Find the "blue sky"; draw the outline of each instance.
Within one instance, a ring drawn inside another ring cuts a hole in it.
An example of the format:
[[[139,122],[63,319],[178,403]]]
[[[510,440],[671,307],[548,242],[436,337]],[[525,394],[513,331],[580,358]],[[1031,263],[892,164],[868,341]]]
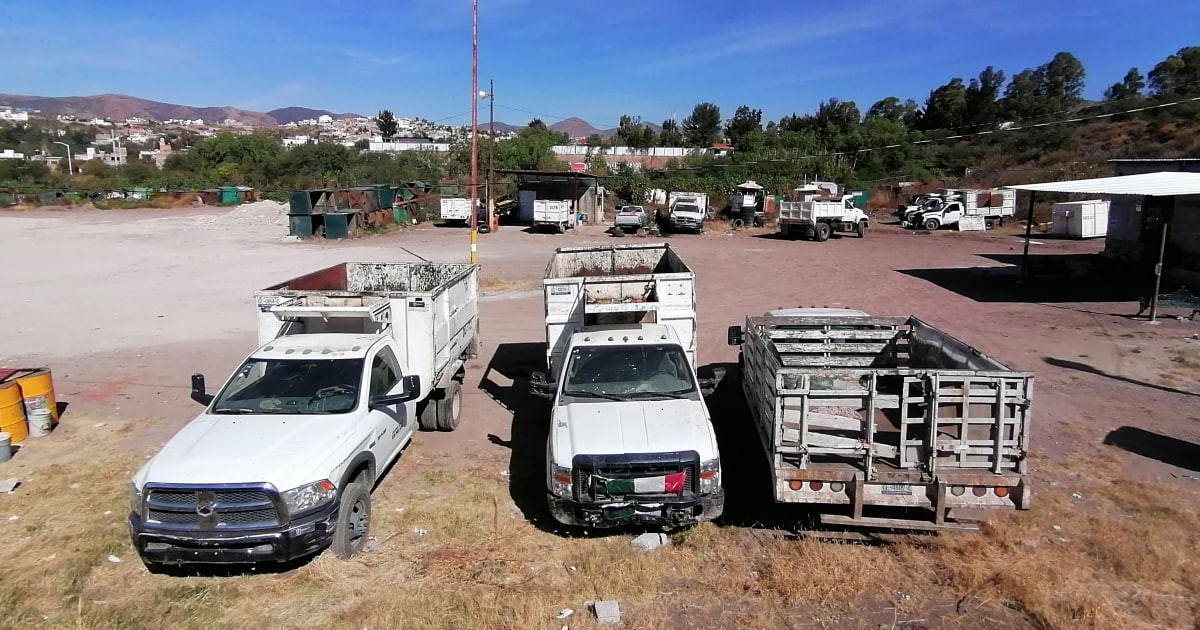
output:
[[[480,0],[480,85],[496,80],[496,120],[520,125],[539,113],[548,121],[577,115],[600,127],[613,127],[624,112],[657,122],[674,115],[682,119],[698,101],[715,101],[727,118],[740,103],[762,109],[766,120],[809,111],[829,96],[858,102],[864,112],[877,99],[892,95],[923,101],[930,90],[955,76],[968,78],[991,64],[1011,74],[1044,62],[1063,49],[1079,56],[1088,70],[1086,96],[1097,97],[1133,65],[1145,71],[1181,47],[1200,44],[1200,1],[1029,0],[610,0],[601,3],[558,0]],[[293,105],[370,115],[385,107],[404,115],[469,123],[471,8],[470,0],[119,0],[0,0],[0,93],[58,96],[116,93],[193,106],[233,106],[262,111]]]

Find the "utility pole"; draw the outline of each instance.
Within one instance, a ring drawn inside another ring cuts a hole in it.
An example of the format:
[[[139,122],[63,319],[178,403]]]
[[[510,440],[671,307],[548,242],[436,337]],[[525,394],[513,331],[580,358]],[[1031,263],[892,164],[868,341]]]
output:
[[[71,148],[69,144],[64,142],[55,141],[52,143],[64,146],[67,150],[68,166],[68,174],[69,176],[73,175],[73,171],[72,154]]]
[[[477,140],[478,110],[478,0],[473,0],[472,62],[472,113],[471,170],[470,219],[470,264],[477,264],[477,249],[478,163],[477,157],[478,144]]]

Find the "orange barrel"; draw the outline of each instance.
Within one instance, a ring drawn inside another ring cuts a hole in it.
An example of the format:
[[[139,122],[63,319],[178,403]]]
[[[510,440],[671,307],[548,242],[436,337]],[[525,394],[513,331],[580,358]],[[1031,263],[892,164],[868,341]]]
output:
[[[54,393],[51,372],[49,368],[38,368],[16,378],[24,404],[26,415],[30,415],[36,410],[46,408],[50,411],[52,422],[57,423],[58,417],[58,411]]]
[[[28,431],[21,393],[16,381],[0,382],[0,433],[7,433],[11,435],[11,444],[18,444],[28,437]]]

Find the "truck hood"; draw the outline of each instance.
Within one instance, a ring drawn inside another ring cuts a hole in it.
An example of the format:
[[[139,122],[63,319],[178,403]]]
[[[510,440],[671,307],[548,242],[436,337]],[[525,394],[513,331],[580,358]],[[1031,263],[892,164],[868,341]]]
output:
[[[593,402],[556,406],[551,427],[554,460],[560,465],[569,466],[575,454],[620,454],[670,452],[695,450],[703,461],[717,457],[715,437],[712,426],[704,412],[704,402],[689,400],[659,401]]]
[[[354,422],[351,416],[333,415],[214,415],[205,413],[193,420],[168,441],[159,452],[139,471],[134,481],[139,488],[148,482],[186,484],[249,483],[265,482],[274,484],[281,492],[320,479],[312,478],[330,453],[342,451],[332,445],[349,437]]]

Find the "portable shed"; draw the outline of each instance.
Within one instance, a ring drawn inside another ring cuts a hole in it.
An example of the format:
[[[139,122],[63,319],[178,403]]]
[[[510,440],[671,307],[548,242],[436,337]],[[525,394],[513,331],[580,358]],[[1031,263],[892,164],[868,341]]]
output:
[[[1022,278],[1028,278],[1029,244],[1032,230],[1034,201],[1039,192],[1047,192],[1111,196],[1125,201],[1137,216],[1136,238],[1131,235],[1128,226],[1122,225],[1121,236],[1126,239],[1135,238],[1136,246],[1127,251],[1134,262],[1153,261],[1154,289],[1149,297],[1151,322],[1155,319],[1163,274],[1175,276],[1185,283],[1195,284],[1200,278],[1200,173],[1162,171],[1102,178],[1008,186],[1004,188],[1030,191],[1025,240],[1021,269]],[[1110,213],[1108,239],[1112,239],[1115,216]],[[1110,243],[1106,239],[1106,252]]]

